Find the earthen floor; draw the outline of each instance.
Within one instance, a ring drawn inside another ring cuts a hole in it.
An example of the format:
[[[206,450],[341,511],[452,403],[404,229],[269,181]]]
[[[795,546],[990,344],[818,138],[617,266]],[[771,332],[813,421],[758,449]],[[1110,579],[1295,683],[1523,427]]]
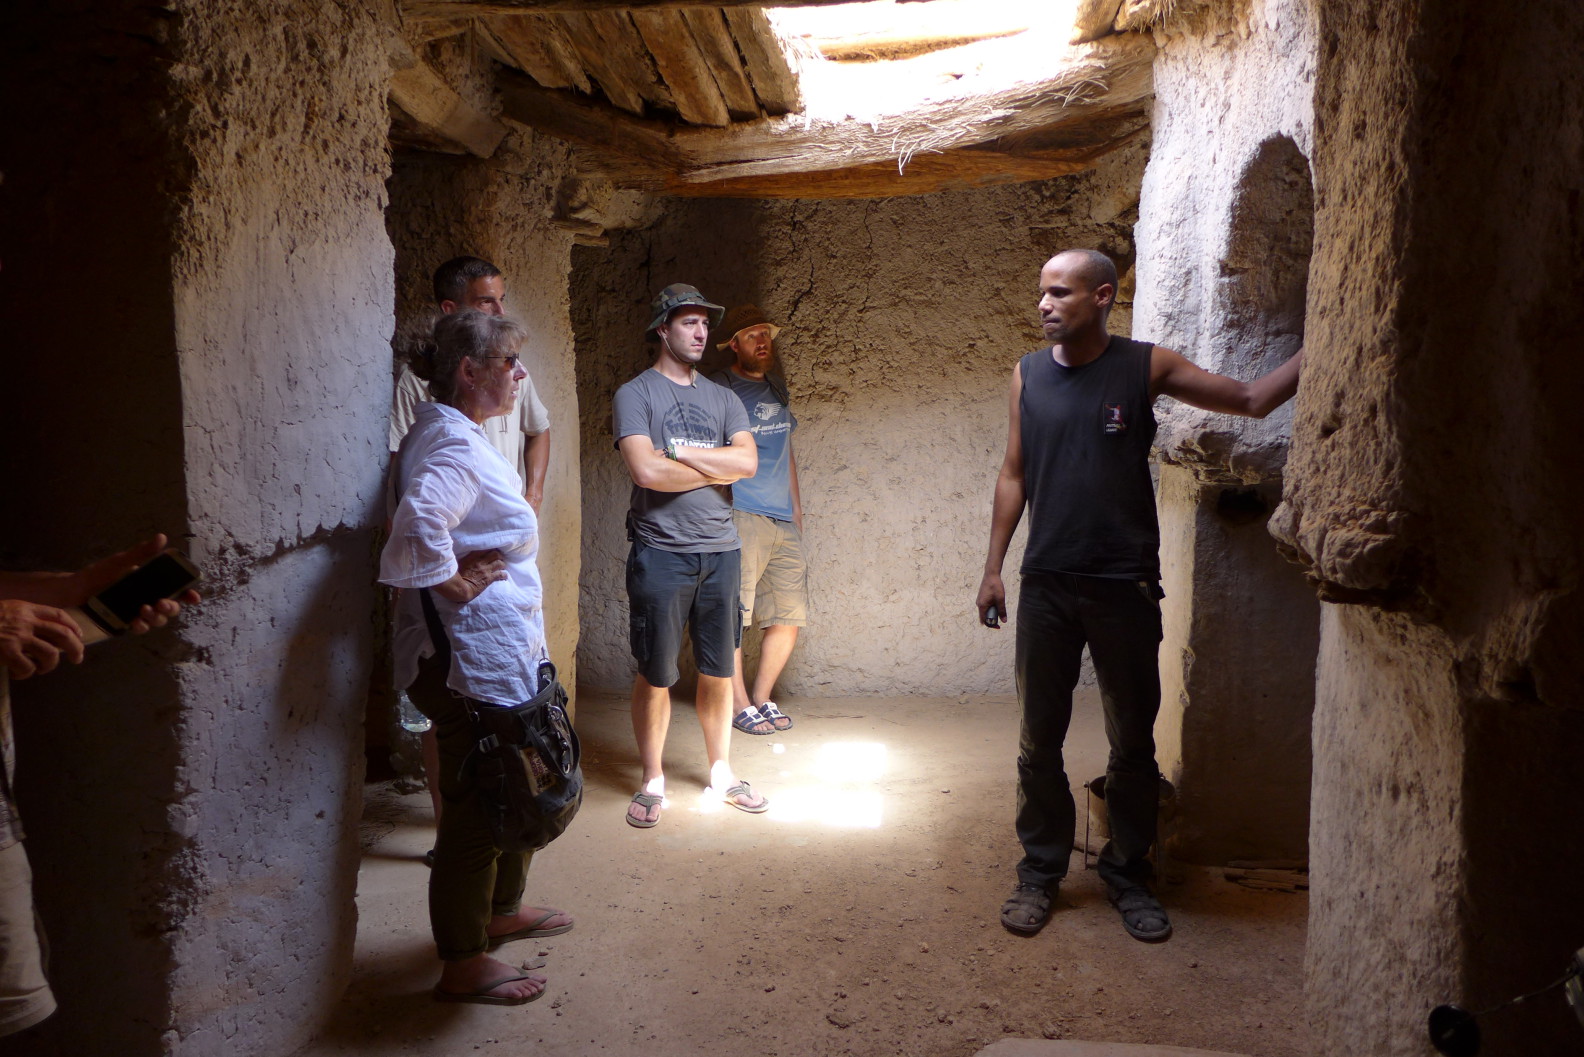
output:
[[[1032,939],[1009,935],[996,920],[1018,853],[1011,829],[1017,709],[1009,697],[796,699],[783,703],[798,725],[782,735],[732,739],[736,769],[773,799],[768,815],[754,816],[700,802],[702,744],[690,704],[677,703],[667,755],[671,801],[658,828],[640,832],[622,821],[638,776],[625,698],[584,694],[577,707],[589,790],[574,828],[534,860],[528,900],[570,910],[578,926],[564,937],[502,948],[509,961],[543,960],[550,987],[541,1001],[515,1008],[436,1004],[427,995],[436,972],[425,912],[426,870],[418,859],[433,839],[427,798],[369,786],[354,980],[332,1023],[300,1056],[449,1057],[486,1054],[772,1057],[776,1055],[970,1055],[999,1040],[1057,1038],[1183,1046],[1265,1057],[1304,1054],[1300,984],[1307,901],[1304,895],[1247,891],[1208,869],[1186,869],[1180,882],[1161,886],[1176,929],[1170,942],[1150,946],[1127,938],[1097,876],[1076,853],[1049,927]],[[1089,690],[1076,709],[1069,754],[1074,781],[1103,772],[1104,748],[1098,702]]]

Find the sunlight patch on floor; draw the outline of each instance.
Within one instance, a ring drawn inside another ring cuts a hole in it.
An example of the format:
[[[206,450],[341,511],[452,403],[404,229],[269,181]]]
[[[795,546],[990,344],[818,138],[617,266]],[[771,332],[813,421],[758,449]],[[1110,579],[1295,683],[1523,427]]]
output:
[[[779,772],[766,817],[784,823],[801,823],[837,828],[880,828],[884,817],[884,796],[875,786],[884,779],[889,766],[886,744],[877,742],[836,742],[820,746],[807,770]],[[704,815],[731,810],[726,804],[707,791],[699,797],[695,810]]]

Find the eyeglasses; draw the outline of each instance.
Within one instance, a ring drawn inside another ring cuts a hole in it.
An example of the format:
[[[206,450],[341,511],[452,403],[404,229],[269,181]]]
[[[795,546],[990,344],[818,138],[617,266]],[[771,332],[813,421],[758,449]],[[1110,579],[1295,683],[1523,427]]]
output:
[[[509,369],[515,369],[521,358],[519,354],[508,354],[506,355],[490,355],[485,357],[486,360],[502,360]]]

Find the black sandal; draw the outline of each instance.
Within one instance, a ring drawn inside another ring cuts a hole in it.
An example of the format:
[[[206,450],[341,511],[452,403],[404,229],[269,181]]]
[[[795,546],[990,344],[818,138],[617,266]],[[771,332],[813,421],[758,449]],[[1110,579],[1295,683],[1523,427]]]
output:
[[[1003,905],[1000,916],[1001,922],[1008,930],[1021,935],[1031,936],[1039,932],[1048,921],[1052,902],[1052,894],[1046,886],[1020,881]]]
[[[1146,942],[1159,942],[1168,938],[1173,930],[1165,911],[1160,903],[1146,887],[1139,885],[1120,889],[1108,888],[1108,897],[1121,914],[1125,930],[1136,939]]]

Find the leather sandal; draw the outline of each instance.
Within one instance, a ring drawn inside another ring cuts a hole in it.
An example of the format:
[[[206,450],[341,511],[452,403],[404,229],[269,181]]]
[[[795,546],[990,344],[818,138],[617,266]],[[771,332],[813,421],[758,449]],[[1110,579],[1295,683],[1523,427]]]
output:
[[[1046,886],[1027,882],[1019,882],[1003,905],[1000,915],[1001,924],[1009,930],[1020,935],[1031,936],[1039,932],[1048,921],[1052,902],[1052,893]]]
[[[1108,887],[1108,897],[1120,913],[1125,930],[1136,939],[1146,942],[1162,942],[1171,935],[1172,927],[1162,905],[1145,886],[1136,885],[1120,889]]]

